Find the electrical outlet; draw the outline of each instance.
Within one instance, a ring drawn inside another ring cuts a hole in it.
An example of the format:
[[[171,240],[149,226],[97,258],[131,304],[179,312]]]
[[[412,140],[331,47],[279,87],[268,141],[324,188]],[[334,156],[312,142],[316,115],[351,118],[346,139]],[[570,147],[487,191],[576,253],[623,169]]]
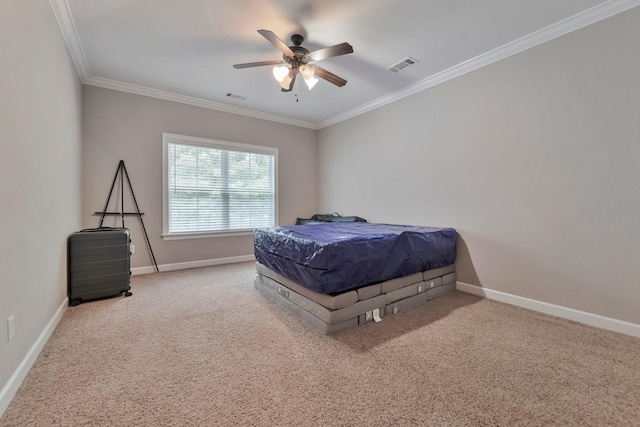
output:
[[[15,330],[14,315],[11,315],[7,320],[7,333],[8,341],[12,340],[15,334]]]
[[[130,246],[130,253],[133,254],[135,253],[135,246],[136,245],[132,244]]]
[[[365,320],[367,321],[371,320],[373,316],[372,311],[367,311],[365,316]]]

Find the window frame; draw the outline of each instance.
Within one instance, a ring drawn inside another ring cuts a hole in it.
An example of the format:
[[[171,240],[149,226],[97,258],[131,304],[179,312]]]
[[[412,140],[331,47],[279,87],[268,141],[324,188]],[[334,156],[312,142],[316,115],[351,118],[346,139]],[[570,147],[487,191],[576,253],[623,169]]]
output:
[[[163,132],[162,137],[162,214],[163,229],[161,236],[164,240],[174,240],[251,235],[253,234],[253,228],[238,230],[232,230],[173,233],[169,232],[169,217],[168,152],[168,146],[170,143],[221,149],[223,150],[247,152],[250,153],[272,155],[274,158],[273,172],[274,188],[274,225],[278,225],[278,148],[256,145],[189,136]]]

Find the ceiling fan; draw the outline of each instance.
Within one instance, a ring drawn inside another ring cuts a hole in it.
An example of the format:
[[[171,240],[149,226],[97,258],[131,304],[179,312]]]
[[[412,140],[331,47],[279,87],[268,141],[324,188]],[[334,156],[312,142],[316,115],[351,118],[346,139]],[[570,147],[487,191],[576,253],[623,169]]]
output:
[[[344,86],[348,81],[312,63],[329,58],[354,52],[352,46],[346,42],[311,52],[300,45],[304,40],[303,36],[297,34],[291,35],[292,46],[288,46],[271,31],[262,29],[257,31],[283,53],[283,60],[276,60],[237,64],[233,65],[234,68],[239,69],[263,66],[276,65],[273,70],[274,76],[281,86],[284,93],[292,90],[299,72],[310,90],[317,82],[319,77],[339,87]]]

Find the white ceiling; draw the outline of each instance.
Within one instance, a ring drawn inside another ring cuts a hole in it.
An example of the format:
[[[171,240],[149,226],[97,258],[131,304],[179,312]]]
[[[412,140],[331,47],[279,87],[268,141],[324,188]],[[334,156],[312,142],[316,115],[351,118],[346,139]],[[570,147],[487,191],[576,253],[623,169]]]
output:
[[[136,93],[318,129],[380,106],[638,5],[639,0],[237,0],[50,0],[83,83]],[[269,67],[234,69],[232,64],[281,59],[281,53],[258,33],[258,28],[271,30],[290,46],[291,34],[299,33],[306,37],[303,45],[311,51],[343,42],[353,45],[354,53],[321,61],[317,64],[349,81],[341,88],[321,80],[311,92],[303,84],[297,85],[298,102],[294,93],[282,93]],[[421,61],[418,65],[399,73],[389,72],[388,67],[408,56]],[[227,93],[243,96],[245,100],[229,99]]]

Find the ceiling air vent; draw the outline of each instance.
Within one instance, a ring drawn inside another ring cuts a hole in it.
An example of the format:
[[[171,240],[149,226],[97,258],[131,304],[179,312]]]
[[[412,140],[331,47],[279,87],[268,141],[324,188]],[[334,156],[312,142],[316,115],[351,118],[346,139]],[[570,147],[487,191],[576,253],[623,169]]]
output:
[[[419,61],[413,58],[409,57],[408,57],[388,68],[391,71],[396,73],[402,71],[403,71],[412,66],[419,63]]]
[[[248,97],[235,94],[230,93],[226,93],[226,97],[237,100],[241,100],[243,101],[247,99],[247,98]]]

